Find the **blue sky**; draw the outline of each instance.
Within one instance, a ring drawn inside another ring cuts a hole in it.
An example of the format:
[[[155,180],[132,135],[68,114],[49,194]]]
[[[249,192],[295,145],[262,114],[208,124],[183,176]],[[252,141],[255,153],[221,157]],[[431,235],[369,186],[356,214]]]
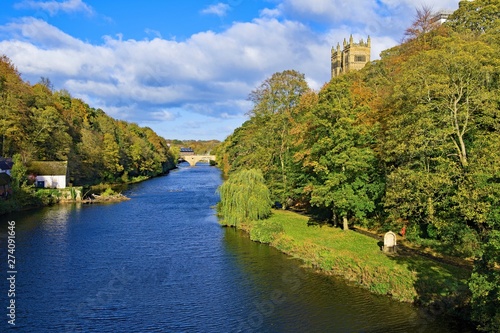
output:
[[[43,76],[52,81],[55,90],[67,89],[73,97],[81,98],[92,107],[101,108],[110,116],[148,126],[167,139],[224,139],[247,119],[246,113],[253,107],[247,99],[250,92],[273,73],[293,69],[305,74],[310,87],[317,90],[330,79],[330,48],[352,34],[356,40],[372,36],[372,59],[377,59],[380,52],[401,42],[404,31],[412,22],[417,7],[429,6],[435,11],[458,8],[458,0],[441,0],[437,6],[435,0],[234,0],[216,1],[194,0],[154,0],[132,1],[86,0],[3,0],[0,5],[0,54],[4,54],[12,60],[25,80],[35,83]]]

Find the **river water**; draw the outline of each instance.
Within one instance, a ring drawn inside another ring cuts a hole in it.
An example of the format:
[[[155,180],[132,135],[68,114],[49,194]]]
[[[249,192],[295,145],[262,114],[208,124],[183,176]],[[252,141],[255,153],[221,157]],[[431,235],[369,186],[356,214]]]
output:
[[[252,242],[241,232],[219,226],[213,207],[219,201],[215,189],[223,182],[218,168],[200,164],[195,167],[182,166],[168,175],[130,186],[124,193],[131,201],[104,205],[62,205],[0,217],[0,238],[2,282],[0,286],[1,315],[0,332],[279,332],[458,332],[462,329],[452,322],[430,316],[428,312],[375,295],[334,278],[320,275],[300,267],[300,263],[265,245]],[[16,263],[15,297],[7,297],[9,286],[7,271],[7,221],[15,221]],[[15,299],[15,326],[8,324],[7,307],[11,299]]]

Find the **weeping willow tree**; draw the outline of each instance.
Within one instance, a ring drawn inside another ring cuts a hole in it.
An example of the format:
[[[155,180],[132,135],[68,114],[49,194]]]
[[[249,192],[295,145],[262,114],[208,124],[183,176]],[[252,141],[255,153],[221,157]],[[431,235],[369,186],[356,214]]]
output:
[[[229,226],[237,226],[240,222],[258,220],[266,218],[270,215],[272,203],[270,197],[270,191],[264,182],[264,178],[260,170],[251,169],[249,170],[241,170],[231,175],[228,180],[221,185],[218,190],[221,200],[218,205],[218,211],[222,218],[222,224]]]

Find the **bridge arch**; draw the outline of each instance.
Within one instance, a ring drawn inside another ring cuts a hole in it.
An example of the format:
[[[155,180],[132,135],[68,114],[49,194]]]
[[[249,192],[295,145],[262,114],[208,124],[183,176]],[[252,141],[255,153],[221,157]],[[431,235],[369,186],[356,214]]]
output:
[[[181,156],[181,159],[189,163],[191,167],[192,166],[195,166],[198,162],[203,161],[209,162],[212,161],[216,161],[216,156],[214,155],[188,155],[184,156]]]

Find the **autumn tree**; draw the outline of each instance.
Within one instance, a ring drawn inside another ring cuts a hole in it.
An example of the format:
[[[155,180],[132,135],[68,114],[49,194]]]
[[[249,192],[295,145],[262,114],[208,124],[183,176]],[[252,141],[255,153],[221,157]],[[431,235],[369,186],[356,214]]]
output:
[[[32,99],[30,86],[21,80],[20,75],[12,62],[5,56],[0,56],[0,128],[1,152],[2,156],[11,156],[16,153],[20,153],[26,146],[29,141],[25,140],[29,137],[28,128],[29,130],[29,103]]]
[[[331,81],[319,94],[319,103],[312,111],[314,120],[308,130],[311,154],[304,161],[304,165],[313,175],[313,180],[306,190],[310,191],[312,205],[322,206],[331,210],[335,221],[340,218],[344,229],[348,230],[348,220],[354,218],[362,222],[369,213],[374,211],[381,194],[382,185],[380,176],[377,172],[377,165],[378,161],[373,150],[377,126],[368,126],[362,120],[362,116],[366,111],[367,105],[357,105],[352,96],[352,85],[351,76],[345,75]]]
[[[478,219],[469,219],[470,204],[476,201],[470,194],[474,193],[469,185],[476,182],[470,179],[471,171],[476,167],[471,165],[471,150],[477,147],[477,139],[486,133],[482,130],[497,117],[498,105],[496,82],[499,67],[495,48],[479,40],[471,40],[453,33],[446,37],[436,36],[433,49],[424,50],[412,56],[402,65],[391,97],[392,105],[387,104],[392,110],[385,119],[387,129],[383,146],[383,156],[392,168],[387,177],[386,207],[393,220],[417,225],[426,236],[447,240],[451,244],[462,244],[462,249],[467,249],[462,240],[469,239],[469,244],[473,244],[476,238],[474,229],[482,222]],[[467,253],[474,253],[477,249],[471,249]],[[465,225],[460,226],[460,219]]]
[[[143,128],[135,124],[118,121],[106,115],[103,110],[92,108],[82,100],[73,98],[67,90],[54,91],[49,79],[43,77],[40,82],[32,86],[22,81],[20,75],[7,57],[3,56],[0,59],[0,139],[2,155],[8,157],[18,153],[24,162],[31,160],[61,160],[68,161],[71,183],[76,185],[97,183],[104,181],[129,180],[123,175],[129,171],[133,176],[153,176],[166,172],[175,166],[174,157],[167,144],[165,139],[160,137],[149,128]]]
[[[304,75],[293,70],[288,70],[274,74],[251,93],[249,98],[255,104],[250,113],[252,119],[249,125],[253,126],[258,135],[252,136],[260,150],[264,150],[257,155],[262,158],[260,167],[263,171],[271,190],[278,201],[286,208],[288,199],[293,197],[290,176],[293,159],[291,133],[293,119],[297,117],[298,106],[301,96],[309,90]]]
[[[406,29],[405,34],[407,41],[414,40],[420,38],[422,39],[422,45],[425,45],[427,43],[426,39],[426,35],[438,25],[434,21],[433,23],[433,18],[435,15],[430,7],[424,5],[420,8],[416,8],[416,13],[414,21],[410,27]]]

